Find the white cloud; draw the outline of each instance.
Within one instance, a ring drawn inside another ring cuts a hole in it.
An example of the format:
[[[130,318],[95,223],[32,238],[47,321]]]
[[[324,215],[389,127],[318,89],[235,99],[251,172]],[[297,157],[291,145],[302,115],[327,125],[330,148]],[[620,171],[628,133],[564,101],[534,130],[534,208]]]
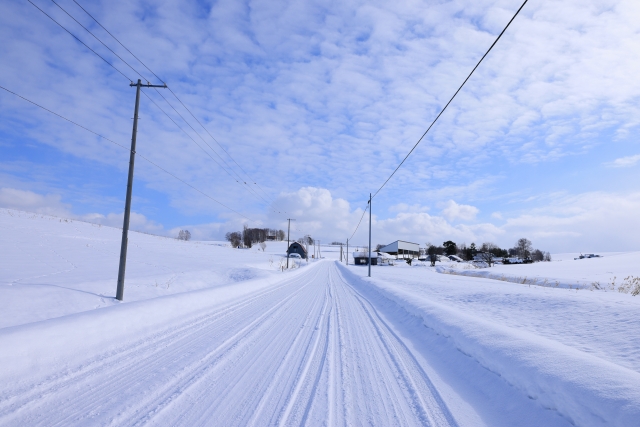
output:
[[[555,252],[584,251],[620,251],[640,249],[640,230],[636,213],[640,211],[640,192],[624,194],[597,192],[590,192],[578,195],[559,197],[546,206],[541,206],[519,216],[507,219],[505,225],[501,227],[507,236],[512,236],[513,243],[519,237],[526,237],[533,241],[535,247]]]
[[[308,234],[327,242],[335,240],[344,242],[352,234],[362,217],[362,221],[352,242],[361,245],[368,241],[368,213],[363,217],[361,207],[352,211],[348,202],[339,198],[333,198],[329,190],[320,188],[306,187],[295,192],[282,194],[274,205],[279,210],[286,210],[296,221],[292,223],[292,235],[296,238]],[[475,242],[492,241],[505,232],[491,224],[461,224],[453,225],[445,218],[428,214],[425,207],[398,204],[394,208],[395,216],[382,220],[374,213],[372,217],[372,237],[375,243],[388,243],[398,239],[412,241],[424,245],[426,241],[437,242],[453,239],[460,242]],[[462,205],[450,201],[446,206],[454,218],[473,218],[478,210],[472,206]],[[282,222],[280,226],[286,227],[286,222]]]
[[[424,246],[427,241],[438,245],[447,240],[452,240],[460,243],[464,242],[469,243],[474,242],[478,244],[487,241],[494,241],[505,232],[501,229],[489,223],[467,225],[463,224],[452,225],[444,218],[423,213],[399,213],[396,217],[383,220],[374,221],[375,232],[374,239],[376,243],[387,243],[400,239],[414,242]]]
[[[132,211],[130,215],[129,229],[135,231],[139,231],[154,234],[162,235],[166,234],[163,225],[148,219],[145,215],[138,213]],[[113,227],[122,228],[124,217],[124,213],[119,214],[111,213],[105,215],[97,213],[92,213],[77,217],[77,218],[88,222],[105,225]]]
[[[631,167],[636,165],[640,160],[640,154],[638,155],[629,156],[616,159],[614,161],[605,163],[606,166],[618,168]]]
[[[443,206],[442,213],[444,217],[450,221],[459,220],[469,221],[474,219],[479,211],[475,206],[459,204],[452,200],[450,200],[440,206]]]
[[[32,212],[56,216],[68,217],[71,215],[70,210],[70,205],[61,202],[61,196],[56,194],[51,194],[43,195],[30,191],[21,190],[13,188],[0,188],[0,206],[7,208]]]
[[[389,212],[409,212],[414,213],[423,212],[427,212],[431,209],[427,206],[423,206],[419,204],[410,205],[405,203],[400,203],[389,207]]]
[[[89,10],[164,79],[252,177],[289,216],[271,215],[265,226],[285,227],[284,216],[297,217],[296,231],[343,239],[351,233],[362,213],[348,202],[372,191],[394,169],[520,4],[513,0],[453,0],[445,2],[363,2],[359,1],[253,2],[222,0],[205,9],[193,3],[167,0],[160,7],[136,0],[92,3]],[[640,3],[633,0],[569,0],[561,2],[530,2],[435,127],[377,199],[374,212],[392,213],[396,217],[379,221],[381,239],[410,238],[435,241],[439,229],[470,242],[501,235],[490,225],[450,225],[474,221],[479,209],[449,199],[463,200],[509,217],[504,206],[476,202],[489,196],[501,201],[520,184],[515,176],[501,181],[496,175],[509,176],[505,165],[548,162],[577,153],[596,156],[590,147],[633,135],[639,124],[640,64],[638,40]],[[4,42],[0,78],[8,87],[124,145],[129,145],[133,93],[127,82],[27,2],[0,2],[0,33]],[[174,126],[146,97],[142,97],[137,151],[227,206],[259,221],[264,221],[265,202],[239,185]],[[97,162],[124,180],[129,153],[5,93],[0,102],[0,129],[18,136],[13,149],[23,157],[21,138],[60,151],[88,170]],[[189,226],[195,238],[218,237],[227,230],[240,229],[244,220],[228,220],[223,208],[140,159],[136,162],[136,192],[142,185],[161,194],[147,204],[188,215],[206,213],[223,222]],[[0,201],[15,208],[65,213],[71,208],[57,195],[11,194]],[[90,192],[84,200],[100,198],[99,185],[83,187],[77,175],[51,172],[58,186]],[[589,229],[537,228],[538,236],[590,234],[597,224],[575,219]],[[71,28],[78,27],[54,5],[42,3],[42,7]],[[131,222],[146,230],[161,230],[161,226],[142,216]],[[615,160],[608,166],[621,167],[638,164],[637,155]],[[121,226],[121,215],[110,214],[94,220]],[[536,185],[559,182],[556,174],[548,173]],[[442,207],[441,214],[427,215],[427,203]],[[158,95],[151,90],[148,94],[173,115]],[[71,11],[88,24],[92,21],[75,7]],[[592,172],[572,165],[573,176]],[[104,48],[87,36],[86,42],[103,53]],[[227,158],[228,165],[244,178],[244,174]],[[555,215],[540,211],[535,218]]]

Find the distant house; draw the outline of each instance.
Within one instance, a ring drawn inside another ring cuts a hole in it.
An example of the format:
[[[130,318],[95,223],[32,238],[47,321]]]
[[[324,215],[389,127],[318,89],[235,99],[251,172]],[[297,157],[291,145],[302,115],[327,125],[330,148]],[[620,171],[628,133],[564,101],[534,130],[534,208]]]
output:
[[[351,255],[353,255],[354,263],[356,265],[368,265],[369,259],[369,254],[366,252],[355,252]],[[378,254],[372,252],[370,253],[371,259],[371,265],[378,265]]]
[[[379,249],[379,251],[392,255],[394,255],[399,258],[416,258],[419,256],[420,252],[419,244],[398,240],[390,244]]]
[[[307,252],[305,249],[301,244],[297,242],[293,242],[289,247],[286,254],[290,255],[294,253],[299,254],[301,258],[307,259],[308,255],[307,256]]]

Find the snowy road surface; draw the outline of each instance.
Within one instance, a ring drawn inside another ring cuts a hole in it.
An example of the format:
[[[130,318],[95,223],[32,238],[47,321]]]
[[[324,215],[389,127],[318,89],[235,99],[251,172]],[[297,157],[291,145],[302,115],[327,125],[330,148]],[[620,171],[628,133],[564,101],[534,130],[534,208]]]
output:
[[[89,360],[63,372],[55,372],[32,383],[22,381],[12,390],[4,390],[0,404],[0,424],[37,426],[102,425],[225,425],[331,425],[444,426],[457,425],[454,417],[412,352],[371,304],[345,281],[336,263],[328,261],[316,264],[302,273],[204,315],[142,339],[127,338],[118,351]]]

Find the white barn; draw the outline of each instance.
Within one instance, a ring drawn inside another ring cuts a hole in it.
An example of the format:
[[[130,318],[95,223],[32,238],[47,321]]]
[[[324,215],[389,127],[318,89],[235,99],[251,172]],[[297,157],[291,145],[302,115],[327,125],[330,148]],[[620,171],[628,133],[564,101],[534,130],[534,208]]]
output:
[[[402,258],[415,258],[419,256],[419,245],[420,244],[398,240],[380,249],[379,251]]]

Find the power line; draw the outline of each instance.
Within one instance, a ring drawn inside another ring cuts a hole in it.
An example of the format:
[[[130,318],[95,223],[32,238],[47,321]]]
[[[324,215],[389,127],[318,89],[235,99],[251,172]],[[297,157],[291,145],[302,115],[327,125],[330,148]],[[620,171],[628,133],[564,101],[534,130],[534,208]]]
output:
[[[169,86],[168,89],[172,94],[214,141],[231,159],[236,165],[249,179],[249,181],[256,185],[273,203],[273,199],[268,194],[242,167],[216,139],[200,121],[175,93]],[[81,5],[79,4],[77,0],[73,0],[80,8],[126,50],[160,81],[164,83],[164,81],[155,73],[141,60],[117,38],[110,32],[92,15]],[[167,103],[169,102],[165,99]],[[214,151],[211,147],[209,147]],[[244,179],[242,179],[243,183]]]
[[[369,202],[368,202],[366,207],[353,233],[348,240],[351,240],[357,231],[363,219],[365,214],[369,208],[370,207]]]
[[[50,0],[53,3],[85,30],[106,48],[110,51],[123,62],[133,71],[142,78],[144,79],[144,76],[134,68],[101,40],[92,32],[81,23],[73,16],[66,10],[61,6],[54,0]],[[207,145],[226,165],[226,161],[220,156],[218,154],[204,139],[184,118],[168,101],[160,92],[156,90],[158,93],[180,117]],[[154,101],[149,98],[157,107],[179,127],[182,131],[186,133],[176,122],[172,120],[170,116],[159,107]],[[223,166],[216,162],[220,166],[228,173],[229,173]],[[243,180],[237,174],[238,179]],[[239,182],[238,180],[234,178],[235,182]],[[229,169],[234,173],[236,172],[229,168]],[[96,19],[92,17],[94,20]],[[144,94],[148,97],[148,95]]]
[[[150,72],[160,81],[163,83],[166,83],[161,79],[141,60],[123,44],[96,19],[85,9],[75,0],[72,0],[90,17],[102,28],[128,52],[146,68]]]
[[[200,134],[199,132],[194,129],[191,125],[176,109],[160,92],[156,90],[156,91],[163,99],[176,113],[198,136],[210,149],[213,153],[217,155],[220,159],[235,175],[238,179],[231,177],[239,183],[242,182],[246,185],[246,183],[227,163],[207,142]]]
[[[26,0],[31,4],[49,18],[55,23],[68,33],[92,52],[100,58],[106,63],[113,68],[124,77],[128,80],[133,81],[128,77],[121,71],[103,57],[85,43],[75,35],[72,33],[61,24],[48,14],[36,5],[30,0]]]
[[[219,163],[205,150],[161,108],[144,92],[143,92],[166,116],[200,148],[234,180],[240,185],[247,184],[207,142],[173,106],[161,93],[160,95],[163,99],[180,117],[220,159],[228,167],[226,168]],[[54,4],[64,12],[86,31],[141,77],[145,77],[134,68],[101,40],[96,35],[83,25],[65,9],[53,0],[51,0]],[[72,33],[65,27],[29,0],[28,1],[33,5],[95,54],[119,72],[126,78],[131,81],[132,80],[119,70],[112,64]],[[140,60],[101,24],[78,3],[74,0],[77,5],[110,35],[159,80],[163,81]],[[245,187],[249,193],[261,199],[266,203],[271,203],[266,200],[249,186]],[[171,92],[176,98],[201,126],[203,126],[172,90]],[[226,152],[222,146],[209,134],[220,147]],[[233,172],[237,178],[233,177],[229,171]],[[272,209],[273,212],[280,213],[280,212]],[[235,161],[227,152],[230,158]],[[208,132],[204,126],[202,127]]]
[[[372,197],[375,197],[395,174],[420,143],[426,135],[464,86],[481,63],[497,43],[520,12],[528,1],[529,0],[525,0],[489,48],[477,63],[463,82],[426,130],[409,152],[393,172],[382,185],[374,194]]]
[[[20,95],[0,85],[0,88],[50,113],[76,126],[116,145],[130,152],[132,151],[125,146],[118,143],[65,117],[43,106]],[[186,185],[225,208],[253,222],[258,222],[240,213],[202,191],[185,181],[175,175],[144,156],[137,152],[136,153],[137,155],[149,163]]]
[[[259,188],[269,197],[268,195],[253,179],[235,160],[227,151],[204,126],[196,117],[186,106],[169,87],[169,90],[174,96],[183,106],[198,123],[209,135],[216,143],[233,161],[247,176],[250,180],[252,182]]]
[[[235,181],[243,188],[250,192],[250,194],[257,196],[261,198],[258,194],[250,191],[250,188],[242,186],[231,174],[228,170],[212,157],[210,153],[208,152],[190,135],[175,121],[170,117],[168,113],[164,110],[144,91],[141,92],[163,113],[188,137],[206,154],[219,166]],[[263,201],[268,202],[262,198]],[[189,125],[189,123],[186,124]]]
[[[121,57],[119,55],[103,42],[92,32],[82,24],[66,10],[61,6],[54,0],[50,0],[59,8],[72,19],[92,36],[106,48],[129,67],[132,71],[142,78],[144,79],[144,76],[130,65],[130,64]]]

